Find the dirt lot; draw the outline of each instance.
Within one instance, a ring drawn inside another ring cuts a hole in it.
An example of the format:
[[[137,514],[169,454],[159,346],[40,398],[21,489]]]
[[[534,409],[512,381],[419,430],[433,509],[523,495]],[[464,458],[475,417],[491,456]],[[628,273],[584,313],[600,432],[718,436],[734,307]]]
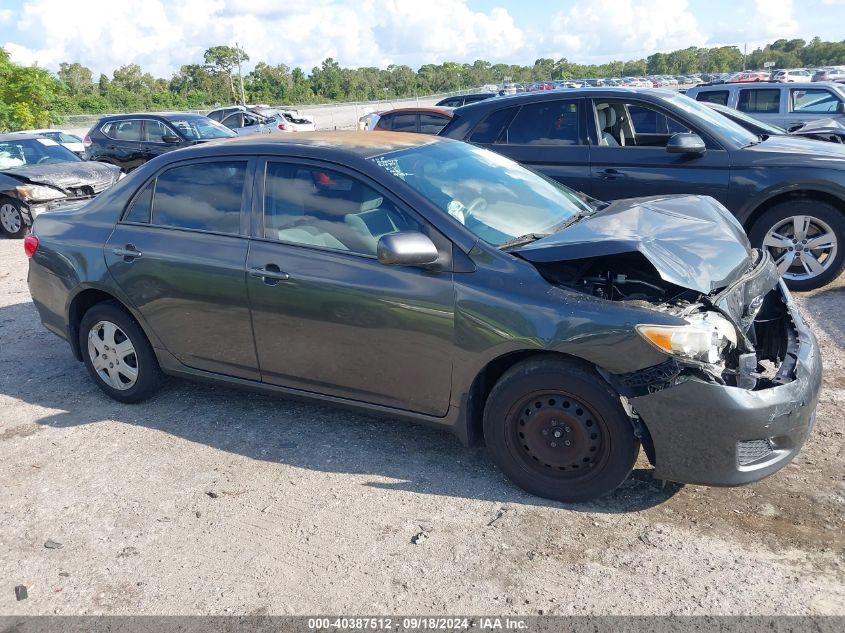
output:
[[[826,372],[816,431],[796,461],[764,482],[732,490],[655,483],[644,457],[622,489],[597,503],[569,507],[528,496],[508,483],[479,449],[466,450],[448,433],[287,400],[176,381],[150,402],[129,407],[109,400],[92,383],[65,343],[42,328],[24,282],[27,264],[20,241],[0,241],[0,614],[311,614],[315,613],[676,614],[845,614],[845,316],[845,281],[799,299],[823,346]],[[29,598],[16,602],[14,586],[29,585]]]

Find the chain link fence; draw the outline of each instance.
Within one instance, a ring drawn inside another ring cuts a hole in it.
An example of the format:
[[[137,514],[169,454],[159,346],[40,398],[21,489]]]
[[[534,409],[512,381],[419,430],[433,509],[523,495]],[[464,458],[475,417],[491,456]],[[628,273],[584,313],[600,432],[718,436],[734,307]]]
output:
[[[481,90],[476,88],[420,96],[372,101],[341,102],[333,103],[298,105],[294,106],[285,104],[270,106],[277,109],[294,109],[314,117],[317,129],[321,130],[342,129],[354,129],[360,117],[370,113],[402,107],[419,106],[430,106],[447,97],[477,92]],[[78,114],[62,117],[61,128],[72,133],[83,135],[102,117],[126,113],[101,113],[99,114]],[[179,113],[204,115],[214,108],[198,110],[184,110]]]

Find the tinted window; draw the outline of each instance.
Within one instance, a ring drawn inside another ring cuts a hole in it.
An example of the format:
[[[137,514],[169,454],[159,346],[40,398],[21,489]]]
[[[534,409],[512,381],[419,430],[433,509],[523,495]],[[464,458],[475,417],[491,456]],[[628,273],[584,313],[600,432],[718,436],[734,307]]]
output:
[[[232,129],[238,129],[243,127],[243,117],[242,113],[233,113],[227,117],[222,121],[223,125],[224,125]]]
[[[508,125],[519,108],[508,108],[500,110],[491,113],[476,126],[469,139],[471,142],[487,144],[496,142],[499,138],[503,131],[504,127]]]
[[[427,134],[436,134],[450,121],[449,117],[437,114],[421,112],[420,115],[420,132]]]
[[[763,113],[778,113],[779,109],[780,89],[744,89],[739,92],[737,109],[744,112]]]
[[[380,116],[378,121],[374,129],[388,130],[392,129],[391,128],[392,122],[394,115],[389,114],[384,116]]]
[[[463,99],[459,97],[454,98],[444,99],[436,105],[447,107],[458,107],[463,105]]]
[[[818,113],[836,113],[838,104],[841,101],[829,91],[821,89],[791,89],[790,94],[793,112]]]
[[[381,236],[399,231],[422,230],[420,224],[400,211],[376,191],[358,180],[337,172],[285,163],[270,163],[267,167],[265,186],[264,217],[264,237],[281,241],[375,256],[378,241]]]
[[[523,106],[507,129],[506,140],[507,144],[536,145],[572,145],[580,143],[578,101],[547,101]]]
[[[417,114],[397,114],[393,116],[393,117],[391,130],[398,131],[417,132]]]
[[[716,103],[722,105],[727,105],[728,103],[729,91],[713,91],[699,92],[696,96],[697,101],[708,103]]]
[[[235,234],[239,232],[241,208],[247,162],[228,161],[224,162],[206,162],[169,169],[157,178],[152,208],[153,224],[175,227]]]
[[[145,133],[146,141],[151,142],[156,142],[161,143],[164,136],[175,136],[175,133],[164,124],[157,120],[147,120],[145,123]]]
[[[138,120],[125,120],[123,121],[116,121],[112,124],[110,136],[116,140],[131,141],[141,141],[141,129],[142,121]]]
[[[152,200],[152,196],[155,185],[155,179],[144,187],[136,196],[128,208],[124,217],[124,221],[142,223],[149,223],[151,218]]]

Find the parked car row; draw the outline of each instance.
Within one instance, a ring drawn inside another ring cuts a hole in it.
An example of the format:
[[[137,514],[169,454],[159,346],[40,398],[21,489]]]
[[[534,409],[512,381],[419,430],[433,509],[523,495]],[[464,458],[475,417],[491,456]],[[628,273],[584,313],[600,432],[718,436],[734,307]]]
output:
[[[760,193],[778,189],[775,164],[790,164],[791,184],[826,179],[843,190],[836,160],[815,151],[815,166],[799,160],[806,143],[838,150],[833,144],[797,139],[759,141],[711,109],[674,92],[595,89],[588,93],[533,92],[460,107],[443,133],[472,143],[420,134],[350,132],[254,135],[232,142],[199,144],[155,157],[81,209],[41,214],[25,242],[30,292],[44,326],[65,340],[97,386],[115,400],[133,404],[153,395],[166,374],[324,401],[449,429],[467,445],[482,440],[503,474],[532,494],[569,502],[586,501],[614,490],[628,477],[643,446],[659,480],[733,486],[764,478],[793,460],[811,432],[823,379],[819,346],[777,273],[792,270],[785,256],[752,250],[741,224],[711,194],[729,204],[741,219],[749,210],[778,223],[778,232],[764,236],[771,248],[807,253],[829,270],[839,261],[817,230],[819,220],[842,222],[839,208],[805,196],[774,197],[760,209]],[[612,200],[633,192],[647,197],[604,203],[577,193],[559,181]],[[669,195],[683,182],[688,195]]]

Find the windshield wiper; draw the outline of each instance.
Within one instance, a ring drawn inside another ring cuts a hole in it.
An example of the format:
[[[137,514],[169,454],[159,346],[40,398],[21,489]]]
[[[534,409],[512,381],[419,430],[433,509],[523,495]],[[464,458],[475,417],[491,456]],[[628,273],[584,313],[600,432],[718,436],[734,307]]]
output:
[[[505,250],[530,243],[548,236],[551,233],[529,233],[524,235],[517,237],[500,244],[497,248],[501,250]]]

